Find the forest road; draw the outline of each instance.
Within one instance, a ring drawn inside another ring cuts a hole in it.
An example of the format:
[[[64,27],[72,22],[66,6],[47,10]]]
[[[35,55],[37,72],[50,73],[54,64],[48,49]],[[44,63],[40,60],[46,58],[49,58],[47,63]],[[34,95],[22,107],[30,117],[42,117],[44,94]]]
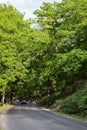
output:
[[[1,114],[0,119],[1,117],[2,126],[2,130],[87,130],[87,122],[78,120],[76,119],[74,119],[70,117],[61,115],[62,114],[57,114],[46,109],[39,107],[33,106],[35,105],[29,104],[31,105],[21,105],[13,106],[5,112]]]

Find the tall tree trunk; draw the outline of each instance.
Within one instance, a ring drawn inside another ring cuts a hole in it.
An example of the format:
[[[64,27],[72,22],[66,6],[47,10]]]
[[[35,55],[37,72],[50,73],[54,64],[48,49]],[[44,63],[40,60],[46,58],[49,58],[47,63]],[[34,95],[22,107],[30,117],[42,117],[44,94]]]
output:
[[[5,92],[3,92],[2,97],[2,105],[5,106]]]

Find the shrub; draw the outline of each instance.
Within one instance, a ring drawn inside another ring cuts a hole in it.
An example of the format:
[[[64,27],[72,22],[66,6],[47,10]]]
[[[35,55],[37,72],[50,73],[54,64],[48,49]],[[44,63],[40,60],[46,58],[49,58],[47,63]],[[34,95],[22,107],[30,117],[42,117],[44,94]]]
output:
[[[42,105],[46,106],[50,106],[54,103],[55,99],[55,96],[53,95],[48,97],[42,98],[41,99],[39,103]]]
[[[79,107],[78,103],[80,99],[83,94],[80,90],[79,92],[74,94],[63,101],[60,107],[60,111],[70,114],[78,113],[79,111]]]
[[[60,107],[60,110],[66,113],[71,113],[69,114],[76,113],[78,110],[77,100],[73,99],[72,95],[71,97],[68,98],[64,101],[63,102]]]
[[[84,90],[80,90],[80,91],[65,99],[62,103],[60,107],[60,111],[64,112],[65,113],[71,114],[75,114],[75,113],[80,115],[84,117],[87,117],[87,86]]]
[[[83,95],[80,99],[78,103],[79,108],[79,112],[80,112],[82,116],[87,116],[87,88],[83,91]]]

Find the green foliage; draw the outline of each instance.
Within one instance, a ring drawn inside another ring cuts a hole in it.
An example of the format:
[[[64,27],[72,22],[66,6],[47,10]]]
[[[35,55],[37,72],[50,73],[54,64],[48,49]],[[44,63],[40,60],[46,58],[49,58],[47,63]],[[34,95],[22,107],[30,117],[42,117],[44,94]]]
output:
[[[87,116],[87,86],[86,88],[83,92],[83,96],[81,98],[78,103],[80,113],[82,114],[80,115],[84,117]]]
[[[25,97],[28,99],[36,100],[42,104],[51,105],[56,99],[64,96],[69,95],[77,90],[77,87],[73,86],[74,82],[87,79],[87,45],[86,47],[87,39],[87,4],[86,0],[63,0],[62,2],[46,3],[44,2],[40,9],[34,12],[37,16],[37,20],[33,20],[31,19],[27,21],[23,20],[23,15],[10,5],[0,5],[0,95],[8,96],[9,95],[15,98],[16,97],[22,98]],[[85,111],[86,114],[86,95],[79,101],[81,92],[76,95],[71,97],[65,101],[64,106],[62,106],[67,113],[76,113],[81,110],[81,113]],[[38,28],[30,28],[30,24],[34,23],[38,25]]]
[[[69,114],[77,113],[79,109],[78,106],[79,99],[81,98],[81,92],[78,92],[78,93],[69,97],[63,101],[61,105],[60,110],[66,113],[71,113]]]
[[[4,5],[0,5],[0,91],[4,97],[6,93],[6,92],[8,93],[10,92],[12,88],[11,89],[11,84],[15,82],[15,84],[21,80],[23,81],[25,79],[27,71],[23,63],[23,57],[20,57],[28,44],[24,45],[24,41],[25,42],[27,43],[29,36],[26,41],[27,34],[25,37],[25,33],[30,31],[29,24],[25,21],[23,20],[23,16],[15,9],[10,5],[8,5],[2,4]],[[8,90],[10,91],[7,92],[7,90]]]
[[[86,1],[78,0],[76,1],[70,0],[66,1],[62,1],[61,3],[54,2],[53,4],[49,3],[43,3],[43,4],[40,9],[41,10],[37,10],[34,12],[37,16],[37,24],[38,22],[41,27],[42,32],[43,31],[47,31],[51,39],[51,42],[49,43],[47,48],[45,48],[45,53],[42,53],[42,57],[41,58],[42,62],[43,63],[39,62],[42,66],[42,69],[40,69],[40,83],[42,84],[42,88],[44,84],[48,84],[48,79],[52,80],[51,81],[51,87],[52,85],[55,89],[55,95],[62,95],[65,90],[67,91],[67,87],[77,80],[84,79],[87,77],[87,68],[85,63],[87,60],[87,55],[86,46],[86,41],[87,41],[84,36],[86,35],[86,28],[84,31],[84,27],[86,27],[86,10],[87,4],[86,6]],[[71,92],[75,92],[73,88],[70,88],[74,91]],[[69,92],[65,93],[67,94]],[[78,13],[78,17],[77,15]],[[43,57],[43,61],[42,59]]]
[[[45,97],[39,100],[39,104],[41,104],[41,105],[49,107],[50,106],[54,103],[55,100],[55,96],[53,95],[51,96]]]
[[[61,104],[60,111],[70,114],[76,114],[74,113],[79,114],[84,117],[87,116],[87,86],[82,92],[80,89],[80,91],[76,93],[64,100]]]

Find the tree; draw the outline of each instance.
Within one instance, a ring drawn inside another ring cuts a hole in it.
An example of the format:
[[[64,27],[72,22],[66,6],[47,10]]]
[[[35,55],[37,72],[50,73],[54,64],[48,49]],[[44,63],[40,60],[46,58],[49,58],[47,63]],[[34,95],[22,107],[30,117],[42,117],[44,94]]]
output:
[[[16,82],[22,80],[26,77],[26,73],[27,71],[23,63],[24,58],[20,56],[23,55],[23,52],[28,45],[27,42],[29,39],[28,33],[27,35],[26,33],[30,30],[28,22],[24,21],[23,18],[22,14],[21,14],[15,9],[10,5],[7,5],[3,4],[5,5],[0,5],[0,18],[1,16],[0,25],[0,90],[2,93],[3,100],[2,102],[4,105],[4,101],[6,93],[5,93],[8,88],[8,87],[11,83]],[[27,44],[24,44],[25,43]]]
[[[47,81],[46,80],[46,78],[49,77],[52,79],[52,82],[55,82],[56,86],[56,91],[59,95],[59,91],[61,92],[60,95],[66,88],[66,86],[71,84],[82,77],[85,78],[86,78],[86,73],[87,68],[85,64],[86,60],[85,57],[86,59],[87,54],[85,50],[86,50],[86,28],[87,24],[86,15],[86,10],[87,6],[86,4],[86,0],[82,1],[83,0],[72,1],[74,0],[65,0],[60,3],[54,2],[53,4],[49,3],[43,3],[43,4],[40,8],[40,10],[37,10],[33,13],[37,15],[37,21],[39,25],[40,23],[41,28],[43,31],[47,31],[50,35],[51,39],[51,41],[48,45],[48,50],[47,48],[44,58],[45,56],[45,63],[44,61],[45,67],[41,72],[42,74],[43,80]],[[47,73],[47,77],[46,75]],[[83,76],[84,73],[84,77]]]
[[[87,21],[86,17],[87,17],[86,9],[87,7],[86,0],[82,1],[82,0],[73,1],[75,0],[63,0],[61,3],[55,2],[53,4],[49,3],[43,3],[39,10],[37,10],[34,12],[37,16],[37,20],[23,20],[23,15],[15,9],[10,5],[0,5],[0,15],[1,19],[0,24],[0,90],[2,95],[7,96],[9,93],[14,95],[14,97],[20,96],[20,93],[25,97],[35,100],[36,97],[42,101],[47,100],[46,104],[47,103],[51,104],[55,99],[59,97],[64,96],[65,92],[68,94],[68,92],[73,93],[75,89],[72,84],[78,80],[85,79],[87,78],[87,69],[86,65],[87,57],[87,49],[86,45],[87,39],[86,35],[87,31]],[[38,25],[38,28],[31,28],[30,24],[34,23]],[[49,100],[52,99],[52,102]]]

